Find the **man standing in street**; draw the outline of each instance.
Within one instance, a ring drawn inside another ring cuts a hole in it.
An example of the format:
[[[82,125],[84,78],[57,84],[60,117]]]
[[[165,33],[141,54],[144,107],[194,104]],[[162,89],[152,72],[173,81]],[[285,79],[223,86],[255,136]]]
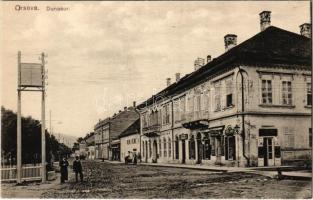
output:
[[[83,182],[83,178],[82,167],[80,160],[78,156],[76,156],[76,160],[74,160],[73,165],[73,170],[75,173],[76,182],[78,182],[78,173],[80,176],[80,181]]]

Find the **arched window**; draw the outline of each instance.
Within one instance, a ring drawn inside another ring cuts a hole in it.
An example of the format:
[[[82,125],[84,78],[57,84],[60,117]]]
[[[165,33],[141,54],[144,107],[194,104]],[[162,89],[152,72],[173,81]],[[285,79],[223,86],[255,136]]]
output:
[[[161,139],[159,139],[159,157],[163,156],[162,155],[162,146]]]
[[[144,149],[145,145],[144,147],[144,140],[142,143],[142,155],[144,158],[145,154],[145,147]]]
[[[179,143],[178,136],[176,136],[175,141],[175,159],[179,159]]]
[[[195,140],[193,135],[192,135],[189,141],[189,159],[195,159]]]
[[[164,149],[163,148],[164,151],[164,155],[163,153],[164,157],[167,157],[167,151],[166,138],[163,139],[163,143],[164,147],[163,145]]]
[[[153,156],[152,155],[152,151],[151,142],[149,139],[149,157]]]
[[[172,147],[171,140],[172,139],[168,138],[168,156],[171,157],[171,149]]]

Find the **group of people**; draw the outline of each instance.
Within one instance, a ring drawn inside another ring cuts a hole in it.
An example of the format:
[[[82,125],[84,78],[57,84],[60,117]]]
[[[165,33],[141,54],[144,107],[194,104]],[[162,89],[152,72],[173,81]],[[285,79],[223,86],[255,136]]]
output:
[[[59,163],[61,175],[61,183],[64,183],[66,179],[67,181],[68,179],[68,169],[69,163],[66,158],[67,157],[63,157],[61,161]],[[78,174],[80,177],[80,181],[83,182],[83,178],[82,167],[81,162],[78,156],[76,156],[75,160],[73,162],[73,170],[75,173],[76,182],[78,182]]]
[[[125,162],[125,164],[127,164],[131,163],[135,165],[137,164],[137,161],[138,157],[136,153],[137,152],[132,152],[128,151],[128,155],[124,158]]]

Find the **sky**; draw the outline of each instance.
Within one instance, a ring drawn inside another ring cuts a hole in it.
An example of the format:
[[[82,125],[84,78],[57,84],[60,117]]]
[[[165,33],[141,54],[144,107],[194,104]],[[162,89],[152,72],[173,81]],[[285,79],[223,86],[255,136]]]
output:
[[[132,2],[98,2],[2,2],[1,13],[2,24],[0,28],[2,32],[0,53],[1,57],[1,105],[8,109],[17,111],[17,51],[22,51],[22,62],[40,62],[38,58],[41,52],[46,53],[48,75],[46,96],[46,127],[50,129],[50,113],[52,132],[78,137],[83,136],[92,131],[94,126],[99,120],[110,116],[127,106],[132,106],[133,101],[140,103],[166,87],[166,78],[175,79],[175,73],[181,73],[181,77],[194,70],[194,60],[198,57],[204,58],[209,54],[213,58],[217,57],[225,51],[223,38],[227,34],[236,34],[240,43],[260,32],[259,13],[265,10],[271,11],[271,25],[279,27],[299,34],[299,25],[310,21],[310,5],[309,1],[248,2],[244,1],[230,2],[197,1],[181,2],[177,1],[159,2],[136,1]],[[40,119],[41,105],[41,97],[39,92],[22,92],[22,115]],[[35,11],[15,11],[16,5],[27,6],[36,6],[41,10]],[[45,6],[54,7],[66,7],[68,11],[47,11]]]

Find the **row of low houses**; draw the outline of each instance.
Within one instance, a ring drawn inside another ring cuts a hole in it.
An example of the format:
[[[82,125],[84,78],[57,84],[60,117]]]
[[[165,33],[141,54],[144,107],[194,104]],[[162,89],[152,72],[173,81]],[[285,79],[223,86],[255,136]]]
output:
[[[270,24],[271,11],[263,11],[260,15],[260,25],[261,31],[247,40],[237,45],[237,34],[228,34],[224,37],[225,53],[213,59],[207,55],[207,60],[197,59],[195,63],[195,70],[181,78],[177,72],[175,82],[171,84],[168,78],[166,88],[137,106],[126,108],[112,117],[100,121],[94,126],[95,152],[95,158],[115,160],[122,160],[130,151],[140,155],[141,162],[195,164],[237,166],[272,166],[287,165],[293,163],[301,163],[311,160],[312,139],[311,118],[312,95],[311,82],[312,61],[311,56],[311,25],[306,23],[300,26],[300,34],[281,29]]]

